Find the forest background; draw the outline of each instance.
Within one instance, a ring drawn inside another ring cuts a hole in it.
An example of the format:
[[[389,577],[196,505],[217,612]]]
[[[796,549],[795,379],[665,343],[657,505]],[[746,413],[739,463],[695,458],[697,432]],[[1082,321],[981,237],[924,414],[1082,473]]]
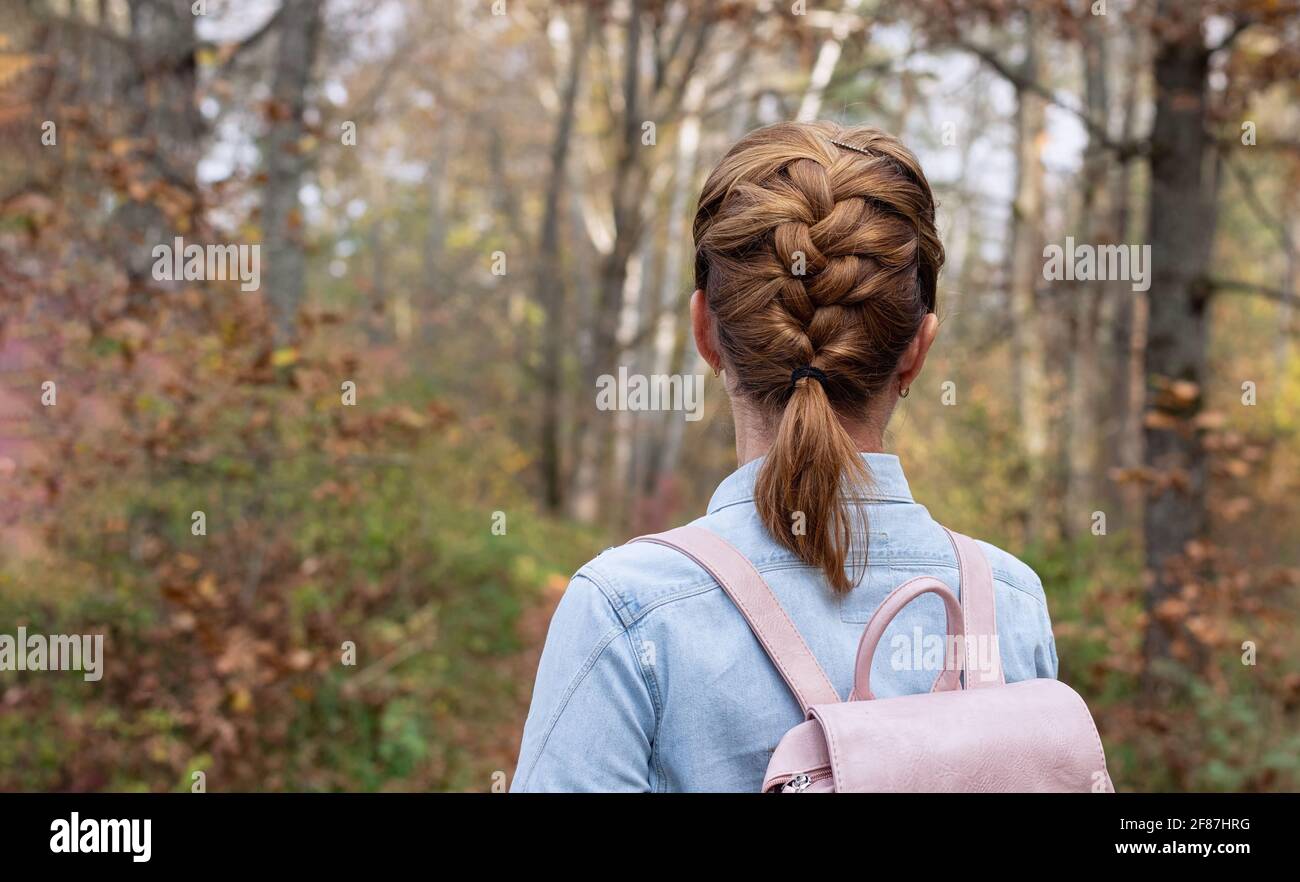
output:
[[[599,410],[595,378],[608,373],[707,375],[689,339],[690,223],[702,178],[739,134],[779,119],[824,119],[883,127],[914,147],[935,186],[948,261],[940,281],[941,340],[888,434],[918,497],[940,521],[1012,549],[1043,576],[1065,678],[1093,707],[1120,790],[1300,790],[1300,541],[1300,277],[1300,8],[1294,0],[208,0],[0,0],[0,633],[105,634],[104,677],[0,670],[0,790],[493,790],[509,780],[546,623],[573,569],[604,547],[695,517],[735,459],[725,395],[709,375],[702,421],[675,412]],[[1150,282],[1046,278],[1045,248],[1075,244],[1150,246]],[[156,248],[184,244],[260,247],[258,289],[230,280],[158,278]]]

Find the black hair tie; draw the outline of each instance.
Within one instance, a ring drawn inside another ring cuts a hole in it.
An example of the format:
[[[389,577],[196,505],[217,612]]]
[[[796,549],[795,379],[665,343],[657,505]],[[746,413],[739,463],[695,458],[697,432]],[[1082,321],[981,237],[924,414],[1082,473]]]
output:
[[[808,377],[815,378],[825,389],[828,379],[827,375],[822,371],[809,365],[796,367],[792,372],[791,377],[791,390],[793,391],[798,381],[803,378]]]

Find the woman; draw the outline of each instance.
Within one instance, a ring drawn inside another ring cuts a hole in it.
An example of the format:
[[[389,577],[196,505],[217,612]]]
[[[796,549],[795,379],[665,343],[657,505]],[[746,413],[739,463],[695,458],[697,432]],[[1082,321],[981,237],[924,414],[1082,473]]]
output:
[[[913,499],[897,457],[881,452],[888,417],[919,375],[937,332],[936,281],[945,256],[936,231],[934,197],[914,155],[897,140],[875,129],[824,124],[780,123],[748,134],[728,152],[706,182],[694,224],[696,287],[690,309],[697,350],[723,380],[733,408],[739,468],[715,490],[706,515],[694,522],[727,540],[757,567],[843,697],[852,688],[854,656],[865,624],[890,589],[917,575],[933,575],[959,591],[954,548],[939,524]],[[543,652],[513,785],[515,791],[756,791],[776,742],[803,718],[799,705],[731,600],[703,569],[672,548],[636,542],[607,551],[578,571],[556,611]],[[1009,554],[981,542],[993,569],[1002,665],[1007,681],[1056,676],[1056,653],[1041,582],[1030,569]],[[942,604],[932,595],[910,604],[885,634],[871,680],[878,698],[924,691],[934,680],[917,643],[946,631]]]

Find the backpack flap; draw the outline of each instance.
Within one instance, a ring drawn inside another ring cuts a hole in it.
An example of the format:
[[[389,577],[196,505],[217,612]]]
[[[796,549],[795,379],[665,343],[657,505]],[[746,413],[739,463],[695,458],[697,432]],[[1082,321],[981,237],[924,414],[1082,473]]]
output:
[[[824,739],[836,792],[983,792],[1112,791],[1100,740],[1083,700],[1065,684],[1052,679],[1035,679],[995,688],[916,694],[880,700],[816,705],[811,711]]]

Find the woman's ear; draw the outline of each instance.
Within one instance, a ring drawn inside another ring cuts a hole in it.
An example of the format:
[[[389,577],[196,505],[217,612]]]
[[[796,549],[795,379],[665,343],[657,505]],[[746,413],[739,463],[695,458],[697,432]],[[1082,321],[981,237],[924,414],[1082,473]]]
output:
[[[723,367],[718,347],[713,315],[709,309],[702,290],[697,289],[693,292],[690,302],[690,310],[693,333],[697,351],[717,374]]]
[[[939,323],[935,313],[928,313],[923,319],[918,331],[900,359],[898,370],[900,388],[905,389],[910,387],[922,370],[927,354],[937,335]]]

